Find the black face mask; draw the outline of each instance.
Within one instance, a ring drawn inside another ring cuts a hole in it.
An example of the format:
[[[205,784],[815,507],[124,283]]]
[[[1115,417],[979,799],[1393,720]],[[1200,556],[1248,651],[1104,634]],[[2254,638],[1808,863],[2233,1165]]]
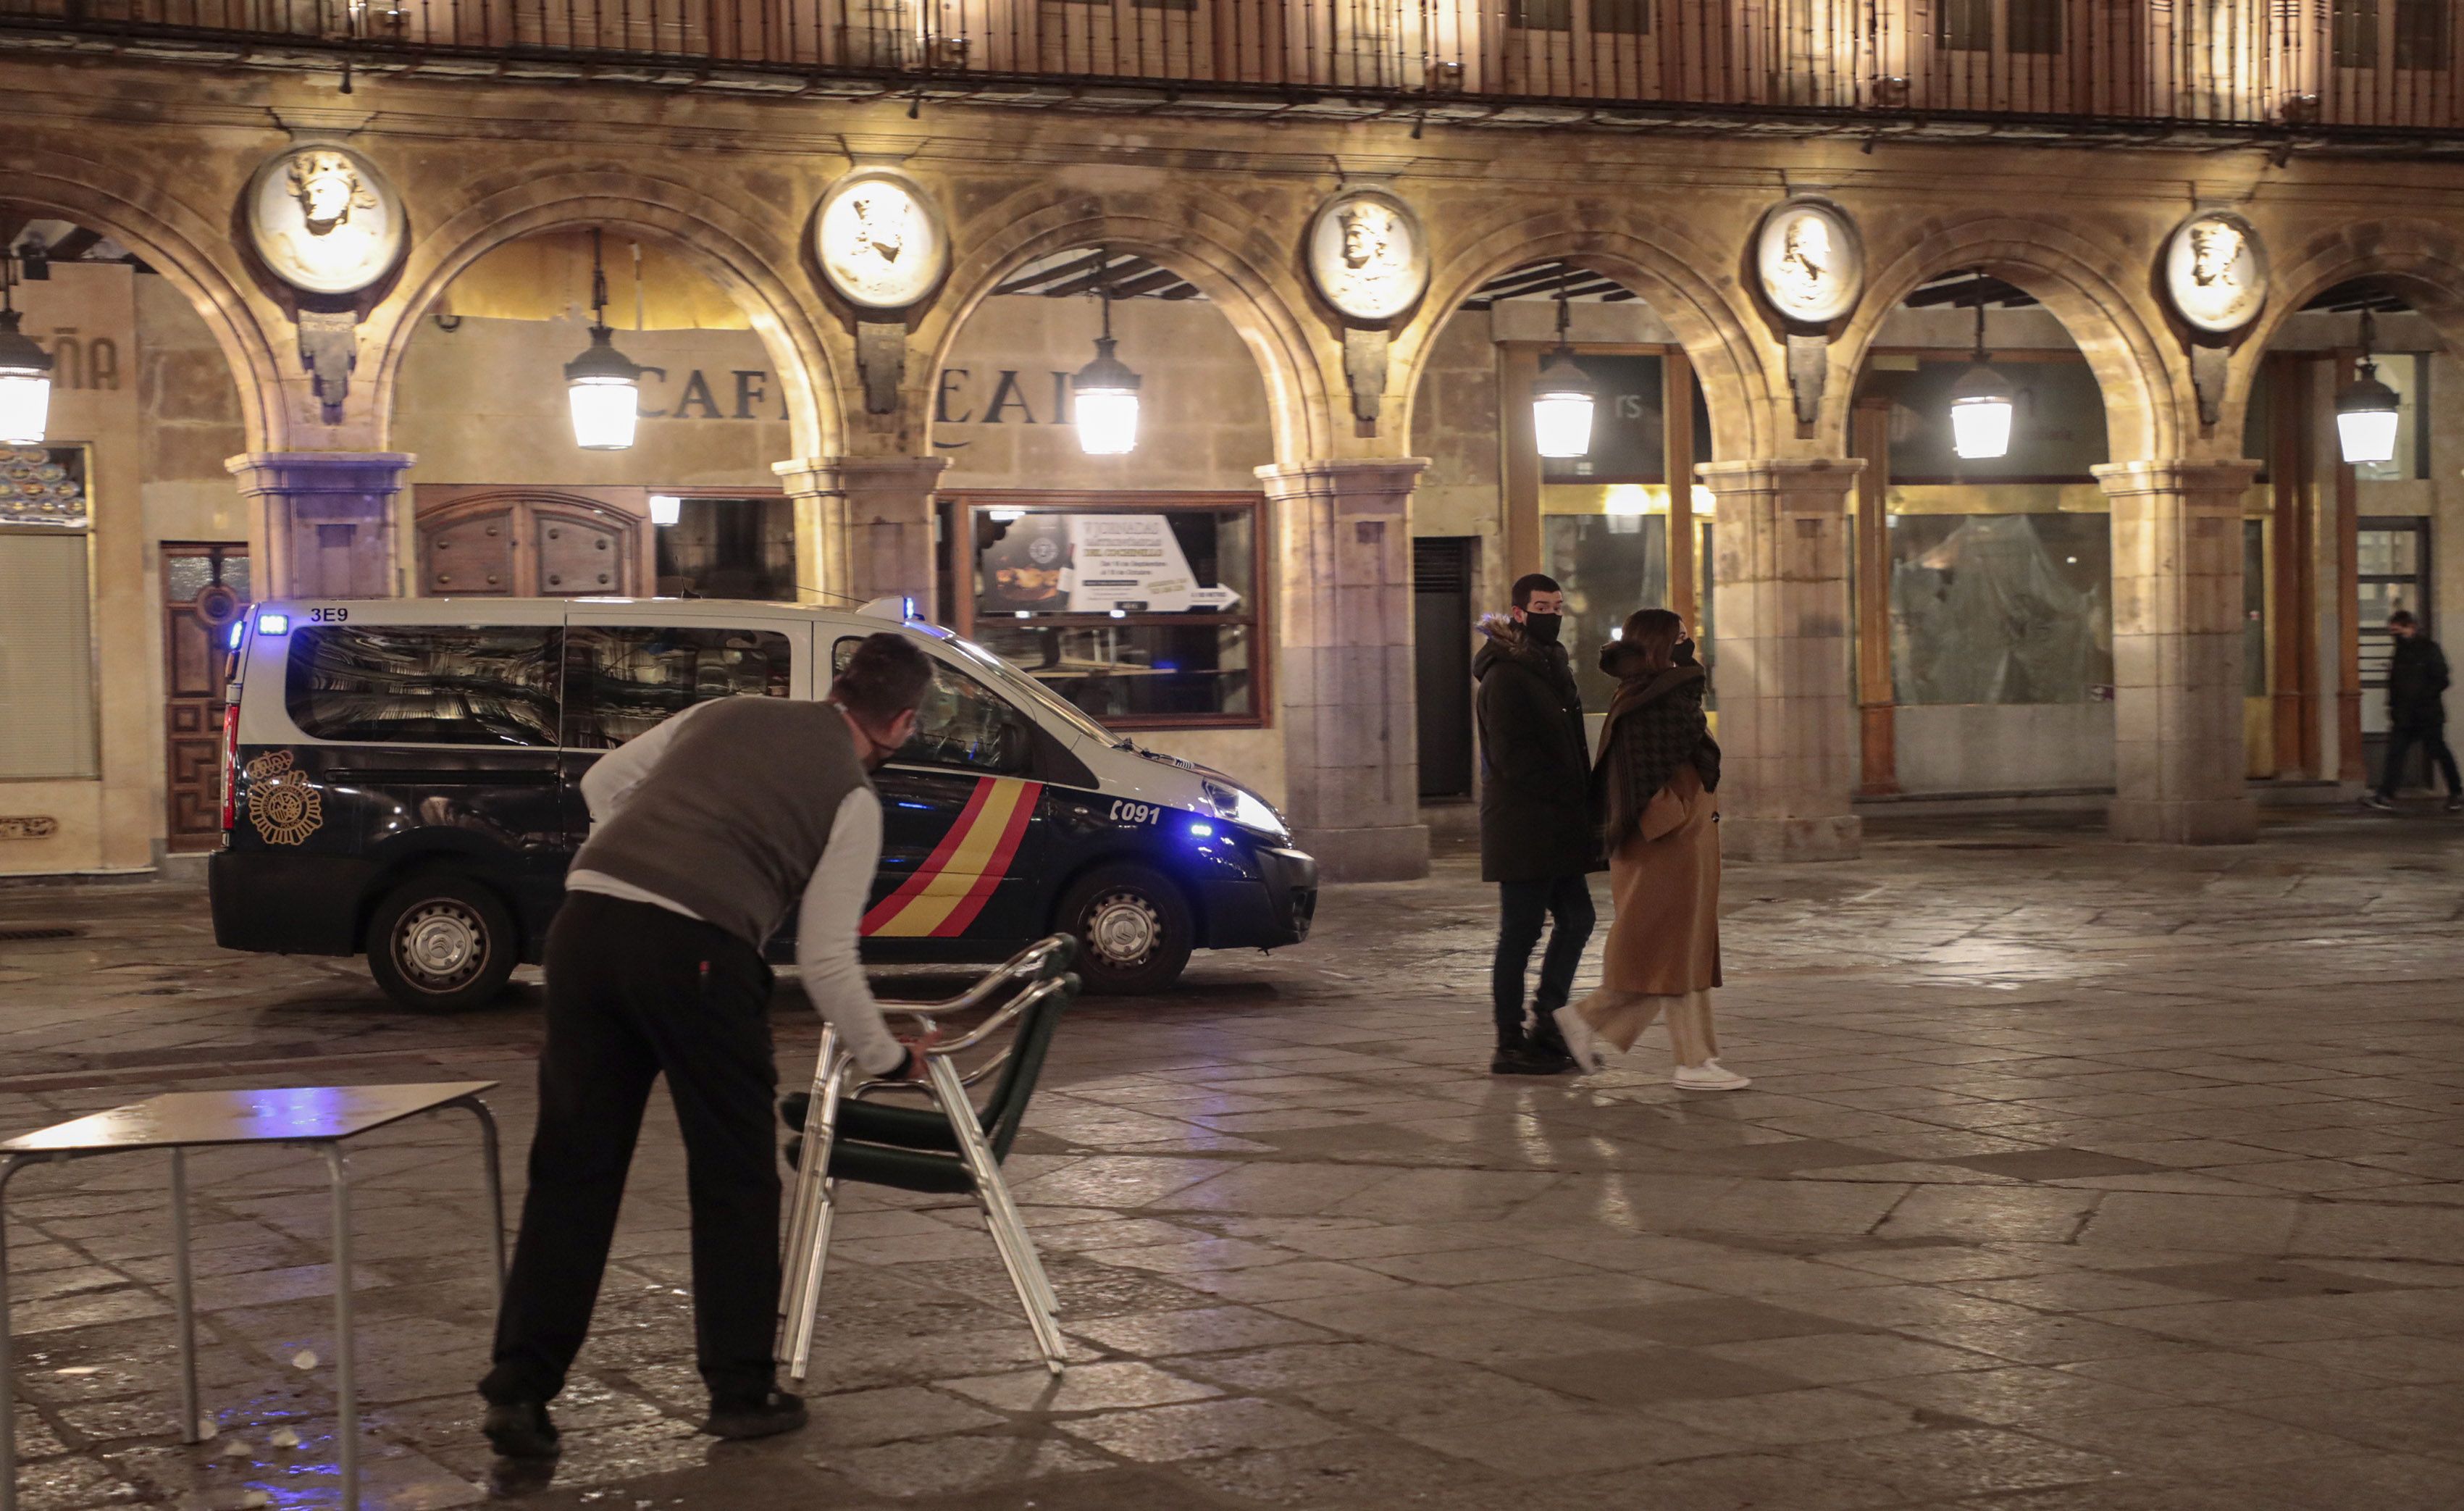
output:
[[[1523,622],[1527,633],[1534,642],[1552,646],[1558,642],[1562,624],[1562,615],[1528,613]]]
[[[1676,665],[1688,666],[1696,664],[1696,647],[1692,639],[1688,638],[1677,643],[1672,653],[1672,660]]]

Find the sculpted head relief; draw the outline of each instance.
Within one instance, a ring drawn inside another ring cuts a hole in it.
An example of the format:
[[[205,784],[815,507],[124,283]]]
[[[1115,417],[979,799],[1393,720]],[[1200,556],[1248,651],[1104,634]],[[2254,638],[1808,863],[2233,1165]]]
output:
[[[276,275],[297,288],[315,293],[349,293],[367,287],[382,277],[399,256],[405,238],[400,203],[368,161],[340,146],[301,145],[268,158],[252,181],[247,201],[250,232],[256,252]]]
[[[924,191],[908,181],[877,170],[864,169],[844,180],[825,196],[813,229],[815,256],[830,285],[850,301],[874,310],[905,307],[929,296],[948,262],[946,236]]]
[[[1802,213],[1788,221],[1784,235],[1784,249],[1780,263],[1782,278],[1800,300],[1815,298],[1831,274],[1831,239],[1828,225],[1818,216]]]
[[[849,196],[856,226],[852,235],[855,251],[871,251],[887,262],[895,262],[904,249],[913,206],[909,196],[892,186],[879,185],[858,189]]]
[[[1307,242],[1309,271],[1323,296],[1341,312],[1356,319],[1384,319],[1403,311],[1419,297],[1427,274],[1417,226],[1402,204],[1380,191],[1345,190],[1320,208]]]
[[[333,151],[309,151],[292,157],[286,173],[289,191],[300,208],[306,228],[315,235],[324,236],[347,222],[354,209],[372,209],[378,205],[377,193],[363,182],[347,156]]]
[[[2235,270],[2243,246],[2243,239],[2238,230],[2226,222],[2210,220],[2196,223],[2190,228],[2191,272],[2194,282],[2204,288],[2221,287],[2227,290],[2238,290],[2241,282]]]
[[[2177,312],[2192,326],[2214,334],[2240,329],[2255,318],[2267,299],[2269,273],[2263,245],[2248,223],[2226,211],[2198,213],[2176,229],[2163,259],[2164,284]]]

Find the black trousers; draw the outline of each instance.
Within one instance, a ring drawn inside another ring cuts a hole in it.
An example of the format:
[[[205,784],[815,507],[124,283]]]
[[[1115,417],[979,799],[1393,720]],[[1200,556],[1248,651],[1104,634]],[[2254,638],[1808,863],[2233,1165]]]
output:
[[[2445,741],[2443,723],[2432,723],[2393,727],[2387,737],[2379,794],[2392,799],[2400,784],[2412,745],[2419,744],[2425,748],[2427,759],[2435,765],[2445,780],[2449,798],[2464,796],[2464,779],[2459,779],[2457,761]]]
[[[1524,983],[1529,959],[1547,919],[1551,925],[1532,1004],[1541,1038],[1552,1040],[1558,1036],[1548,1016],[1569,1001],[1577,966],[1597,919],[1587,876],[1579,874],[1547,879],[1500,883],[1501,923],[1492,972],[1492,999],[1499,1044],[1517,1042],[1524,1035]]]
[[[699,1369],[715,1401],[756,1400],[774,1387],[781,1196],[773,1106],[776,1080],[767,1013],[774,974],[756,950],[718,928],[649,905],[579,891],[568,895],[551,929],[546,954],[547,1039],[539,1062],[539,1106],[520,1229],[494,1346],[494,1368],[479,1388],[490,1402],[556,1396],[588,1331],[647,1100],[655,1078],[665,1073],[687,1151],[696,1347]]]

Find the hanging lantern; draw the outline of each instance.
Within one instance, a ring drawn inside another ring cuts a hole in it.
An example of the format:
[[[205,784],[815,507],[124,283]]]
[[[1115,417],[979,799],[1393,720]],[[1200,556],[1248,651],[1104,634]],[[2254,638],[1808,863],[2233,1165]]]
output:
[[[17,253],[0,254],[0,444],[34,446],[45,440],[54,359],[20,331],[20,313],[13,308],[9,292],[21,277]]]
[[[1985,295],[1981,269],[1975,275],[1978,280],[1973,366],[1951,389],[1949,412],[1955,455],[1967,461],[2003,458],[2009,450],[2015,403],[2010,384],[1987,363],[1985,338]]]
[[[611,330],[604,322],[606,290],[601,252],[601,231],[593,229],[593,319],[590,346],[565,367],[572,423],[577,446],[588,449],[612,450],[628,449],[633,443],[638,417],[640,367],[613,346]]]
[[[1570,317],[1562,271],[1557,304],[1557,345],[1539,374],[1532,387],[1533,428],[1537,452],[1544,458],[1560,459],[1582,457],[1588,453],[1598,390],[1595,383],[1577,363],[1569,339]]]
[[[2375,324],[2369,310],[2363,311],[2360,361],[2357,381],[2337,395],[2336,411],[2342,459],[2346,465],[2380,464],[2393,460],[2399,422],[2400,395],[2375,376],[2376,364],[2371,359]]]
[[[1096,357],[1073,376],[1070,383],[1074,420],[1082,451],[1090,455],[1121,455],[1133,451],[1138,432],[1140,378],[1114,355],[1116,343],[1110,330],[1110,290],[1099,271],[1099,296],[1102,308],[1102,334],[1095,339]],[[1099,252],[1099,258],[1108,260],[1108,253]]]

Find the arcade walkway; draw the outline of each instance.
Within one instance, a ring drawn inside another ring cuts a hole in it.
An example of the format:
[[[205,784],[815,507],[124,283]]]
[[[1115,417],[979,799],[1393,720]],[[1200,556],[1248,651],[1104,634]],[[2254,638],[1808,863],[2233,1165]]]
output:
[[[1013,1164],[1083,1361],[1047,1385],[983,1237],[957,1210],[870,1205],[835,1251],[813,1426],[799,1436],[734,1448],[693,1435],[679,1149],[656,1111],[555,1482],[519,1504],[634,1507],[1371,1507],[1821,1511],[1913,1506],[2034,1511],[2422,1511],[2452,1506],[2464,1459],[2464,983],[2454,826],[2335,815],[2269,822],[2257,846],[2181,852],[2055,828],[1881,828],[1853,864],[1729,871],[1727,1060],[1759,1080],[1749,1093],[1678,1096],[1655,1034],[1625,1069],[1586,1082],[1495,1082],[1483,1073],[1487,900],[1459,855],[1428,881],[1332,893],[1319,942],[1281,956],[1203,959],[1175,998],[1076,1013]],[[166,1239],[151,1170],[34,1171],[19,1181],[14,1250],[36,1452],[29,1506],[323,1504],[321,1459],[327,1346],[321,1174],[304,1160],[197,1161],[215,1446],[170,1445]],[[151,887],[0,889],[0,926],[76,925],[77,939],[0,944],[0,1127],[13,1130],[178,1085],[497,1076],[517,1151],[526,1140],[535,1000],[449,1021],[406,1018],[342,964],[217,955],[194,890]],[[460,1127],[372,1139],[363,1169],[367,1383],[385,1454],[369,1470],[393,1507],[476,1503],[489,1470],[467,1389],[484,1354],[489,1308]],[[781,1063],[800,1071],[815,1035],[782,997]]]

